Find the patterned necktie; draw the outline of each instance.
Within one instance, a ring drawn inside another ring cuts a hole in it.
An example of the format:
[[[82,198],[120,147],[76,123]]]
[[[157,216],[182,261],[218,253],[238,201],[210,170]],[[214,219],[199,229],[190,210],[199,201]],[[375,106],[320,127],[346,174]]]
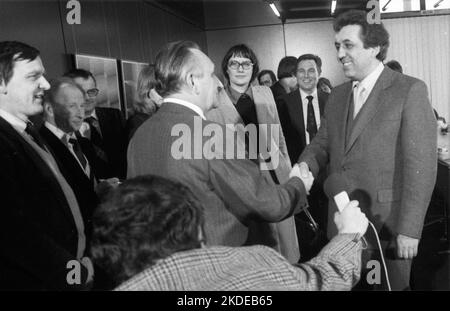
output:
[[[82,151],[79,143],[77,139],[71,137],[68,141],[72,146],[75,154],[81,164],[84,170],[85,168],[86,170],[87,163],[86,159]]]
[[[310,142],[311,142],[317,133],[317,127],[314,110],[313,105],[313,96],[310,95],[306,97],[308,99],[307,118],[307,131],[309,134]]]
[[[47,151],[47,150],[44,143],[36,129],[32,122],[27,122],[26,126],[25,131],[33,140],[39,147],[45,151]]]
[[[94,148],[95,153],[97,157],[106,162],[108,162],[108,158],[104,150],[103,144],[103,140],[101,135],[100,128],[98,120],[91,116],[84,119],[89,124],[90,132],[90,138],[89,138]]]
[[[85,119],[85,121],[89,124],[90,130],[91,141],[96,145],[99,146],[101,146],[102,138],[101,132],[98,120],[91,116]]]

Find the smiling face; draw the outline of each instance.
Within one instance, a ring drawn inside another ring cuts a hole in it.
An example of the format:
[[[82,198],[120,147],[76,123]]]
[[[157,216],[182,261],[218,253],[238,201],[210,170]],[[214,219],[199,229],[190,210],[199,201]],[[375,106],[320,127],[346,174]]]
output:
[[[230,85],[231,87],[236,86],[240,88],[243,87],[247,88],[250,82],[253,72],[253,68],[251,60],[247,58],[234,55],[229,59],[228,64],[227,73],[228,73]],[[236,69],[230,68],[234,64],[238,64]],[[244,69],[245,66],[248,66],[248,68]]]
[[[380,47],[374,47],[364,48],[364,44],[360,37],[361,29],[361,25],[348,25],[343,27],[335,36],[335,45],[336,47],[338,60],[342,63],[345,76],[349,79],[359,81],[363,80],[366,76],[372,72],[379,63],[376,57],[380,50]]]
[[[313,92],[317,85],[318,79],[320,76],[315,61],[311,59],[307,59],[299,62],[297,69],[297,75],[296,75],[299,87],[304,91],[308,93],[308,94]]]
[[[43,108],[42,104],[43,100],[44,90],[48,90],[50,86],[48,82],[44,77],[45,70],[40,57],[38,57],[32,61],[26,60],[22,60],[14,62],[13,74],[7,85],[3,82],[0,87],[0,107],[15,116],[23,120],[27,120],[29,116],[32,116],[42,112]]]
[[[56,125],[62,130],[67,133],[70,133],[79,130],[82,124],[84,117],[84,102],[85,104],[84,94],[77,88],[73,86],[67,85],[63,86],[55,97],[54,113],[55,121]]]

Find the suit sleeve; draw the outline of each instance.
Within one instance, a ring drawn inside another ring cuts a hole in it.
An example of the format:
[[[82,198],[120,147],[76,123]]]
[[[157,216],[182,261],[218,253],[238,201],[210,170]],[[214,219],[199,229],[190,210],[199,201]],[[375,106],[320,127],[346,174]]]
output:
[[[278,109],[273,98],[273,96],[271,92],[269,92],[269,102],[270,108],[274,117],[274,121],[276,125],[279,125],[279,133],[278,142],[276,142],[279,147],[280,152],[282,153],[285,159],[289,164],[289,167],[292,167],[289,156],[288,151],[286,140],[284,135],[280,117],[278,111]]]
[[[309,145],[306,146],[299,158],[297,162],[306,162],[308,165],[310,170],[313,174],[316,179],[321,168],[326,166],[329,160],[328,133],[328,116],[333,117],[333,112],[330,112],[332,105],[326,105],[324,115],[321,119],[321,124],[317,134],[316,135]]]
[[[14,265],[20,267],[44,283],[50,289],[64,289],[75,290],[84,288],[83,284],[87,277],[87,270],[80,263],[81,271],[81,285],[69,285],[66,279],[69,270],[66,266],[69,261],[77,259],[57,243],[42,228],[26,215],[23,212],[22,204],[26,204],[22,198],[26,193],[14,178],[7,178],[15,175],[13,171],[15,166],[8,155],[4,155],[1,160],[0,188],[2,192],[2,215],[0,218],[0,234],[1,256]]]
[[[267,176],[260,171],[258,165],[248,160],[211,160],[209,163],[209,173],[211,182],[215,190],[231,211],[241,219],[246,219],[252,217],[270,222],[278,222],[298,211],[306,205],[306,192],[302,181],[296,177],[291,178],[284,185],[275,185],[269,176]]]
[[[420,238],[426,212],[429,204],[436,180],[437,162],[437,142],[436,123],[431,106],[428,99],[427,87],[424,82],[418,80],[411,88],[408,94],[402,114],[401,137],[401,147],[403,158],[402,166],[403,180],[402,195],[397,227],[397,233],[415,238]]]

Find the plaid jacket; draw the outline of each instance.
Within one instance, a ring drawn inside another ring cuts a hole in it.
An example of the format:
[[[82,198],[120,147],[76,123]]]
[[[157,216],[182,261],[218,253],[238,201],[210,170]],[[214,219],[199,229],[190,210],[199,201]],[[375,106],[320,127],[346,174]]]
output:
[[[343,234],[335,237],[320,253],[317,257],[304,264],[292,265],[283,257],[271,248],[261,245],[245,247],[211,247],[179,252],[161,260],[153,266],[140,273],[119,286],[116,290],[167,290],[171,291],[212,290],[226,291],[232,290],[350,290],[359,280],[361,268],[361,242],[354,239],[356,235],[348,234]]]

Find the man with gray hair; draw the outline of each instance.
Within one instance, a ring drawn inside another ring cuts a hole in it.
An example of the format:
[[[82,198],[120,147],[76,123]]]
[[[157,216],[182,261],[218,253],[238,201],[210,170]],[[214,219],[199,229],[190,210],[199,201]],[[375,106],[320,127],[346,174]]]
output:
[[[94,189],[95,178],[91,167],[88,158],[83,151],[83,149],[89,148],[89,141],[85,138],[75,135],[81,126],[84,118],[84,94],[82,89],[78,86],[69,78],[61,78],[50,82],[51,89],[46,91],[43,104],[44,112],[43,116],[45,121],[39,132],[51,149],[61,171],[73,190],[78,200],[85,225],[87,241],[89,241],[91,230],[91,220],[93,211],[98,202]]]
[[[137,130],[129,145],[128,154],[128,178],[144,174],[152,174],[175,179],[189,186],[205,207],[205,232],[207,245],[240,246],[246,244],[251,232],[248,226],[251,219],[264,223],[278,222],[298,211],[306,205],[306,194],[312,183],[311,174],[300,178],[298,165],[292,169],[289,180],[284,185],[274,185],[272,181],[260,171],[258,165],[248,159],[231,157],[223,151],[230,146],[224,139],[228,131],[226,126],[205,120],[204,113],[213,107],[221,84],[214,73],[214,64],[193,42],[171,42],[157,55],[155,67],[156,91],[164,98],[163,103],[157,113]],[[208,148],[209,139],[214,131],[214,148]],[[277,240],[273,237],[269,246],[278,249]]]

